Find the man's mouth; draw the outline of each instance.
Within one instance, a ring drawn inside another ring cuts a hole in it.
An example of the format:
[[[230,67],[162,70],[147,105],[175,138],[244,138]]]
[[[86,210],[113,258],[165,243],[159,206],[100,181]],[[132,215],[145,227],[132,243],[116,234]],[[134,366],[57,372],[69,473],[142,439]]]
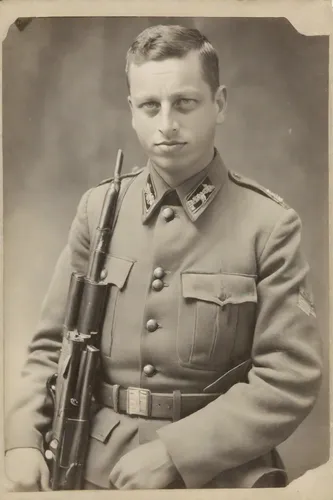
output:
[[[172,155],[180,153],[185,146],[187,142],[171,141],[162,141],[156,145],[159,151],[164,154],[168,155]]]
[[[185,143],[186,142],[172,141],[164,141],[156,144],[159,145],[164,145],[169,146],[180,145],[184,145]]]

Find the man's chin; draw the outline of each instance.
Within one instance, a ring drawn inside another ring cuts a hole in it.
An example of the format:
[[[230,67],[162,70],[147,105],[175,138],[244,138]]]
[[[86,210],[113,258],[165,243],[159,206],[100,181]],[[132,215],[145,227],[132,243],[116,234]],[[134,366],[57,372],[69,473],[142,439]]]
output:
[[[159,157],[151,157],[151,159],[154,165],[160,169],[163,170],[171,172],[176,171],[180,171],[178,170],[182,168],[182,163],[179,161],[177,161],[177,158],[169,159],[171,158],[162,158],[158,156]]]
[[[184,155],[178,154],[171,155],[163,154],[159,154],[153,153],[148,155],[153,163],[158,167],[162,169],[171,171],[180,169],[184,163],[188,163],[184,157]]]

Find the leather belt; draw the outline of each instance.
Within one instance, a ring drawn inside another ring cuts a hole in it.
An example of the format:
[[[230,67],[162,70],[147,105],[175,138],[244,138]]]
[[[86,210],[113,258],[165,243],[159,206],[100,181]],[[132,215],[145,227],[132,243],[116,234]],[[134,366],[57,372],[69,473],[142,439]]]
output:
[[[122,412],[127,414],[151,418],[162,419],[177,420],[191,414],[207,405],[221,395],[221,393],[209,393],[205,394],[189,393],[185,394],[178,391],[171,393],[153,393],[147,389],[134,387],[124,388],[117,385],[111,385],[104,382],[99,387],[97,399],[98,402],[113,409],[117,412]]]

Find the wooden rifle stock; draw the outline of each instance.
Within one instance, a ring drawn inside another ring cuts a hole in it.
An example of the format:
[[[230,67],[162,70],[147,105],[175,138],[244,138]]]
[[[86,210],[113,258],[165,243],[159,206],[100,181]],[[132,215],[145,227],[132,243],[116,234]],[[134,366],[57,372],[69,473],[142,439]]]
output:
[[[102,282],[101,274],[104,268],[109,245],[111,240],[116,211],[117,202],[120,190],[120,175],[124,153],[119,149],[116,164],[114,178],[106,194],[97,230],[95,247],[91,253],[86,276],[76,273],[72,273],[68,294],[63,333],[62,354],[67,354],[58,365],[62,373],[54,374],[47,382],[47,388],[53,400],[54,406],[54,413],[52,429],[46,436],[46,448],[45,456],[49,464],[51,475],[51,490],[71,490],[83,488],[85,461],[89,444],[90,422],[95,377],[99,362],[99,344],[109,285]]]

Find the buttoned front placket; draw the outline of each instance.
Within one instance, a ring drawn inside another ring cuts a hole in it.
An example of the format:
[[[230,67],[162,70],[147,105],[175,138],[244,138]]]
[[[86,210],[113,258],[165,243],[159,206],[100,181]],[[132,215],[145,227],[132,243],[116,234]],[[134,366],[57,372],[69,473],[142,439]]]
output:
[[[165,373],[166,359],[175,359],[175,351],[177,324],[177,313],[180,290],[179,269],[183,247],[183,240],[185,226],[186,216],[180,203],[176,204],[167,203],[171,196],[167,196],[154,218],[150,223],[153,227],[152,254],[150,285],[147,295],[144,316],[144,328],[141,338],[141,359],[143,368],[141,382],[143,387],[158,386],[160,390],[165,390],[169,373]]]
[[[124,280],[125,285],[119,293],[114,289],[110,296],[113,301],[112,319],[107,320],[104,332],[105,339],[109,336],[103,355],[108,382],[126,387],[132,386],[149,389],[155,392],[171,392],[175,389],[188,390],[188,379],[183,377],[184,367],[178,361],[178,326],[180,305],[183,301],[181,273],[186,269],[190,269],[206,253],[208,242],[203,239],[196,222],[197,215],[193,217],[187,205],[190,196],[203,192],[197,205],[200,215],[211,202],[201,189],[201,181],[207,178],[207,172],[178,189],[173,190],[158,178],[153,177],[147,169],[135,179],[123,201],[109,252],[114,256],[134,263]],[[214,196],[222,182],[215,173],[215,164],[209,172],[209,182],[214,182]],[[193,370],[188,370],[189,377],[194,379]],[[186,331],[192,331],[191,325]],[[123,265],[124,270],[130,266]],[[112,284],[112,276],[108,277]]]

